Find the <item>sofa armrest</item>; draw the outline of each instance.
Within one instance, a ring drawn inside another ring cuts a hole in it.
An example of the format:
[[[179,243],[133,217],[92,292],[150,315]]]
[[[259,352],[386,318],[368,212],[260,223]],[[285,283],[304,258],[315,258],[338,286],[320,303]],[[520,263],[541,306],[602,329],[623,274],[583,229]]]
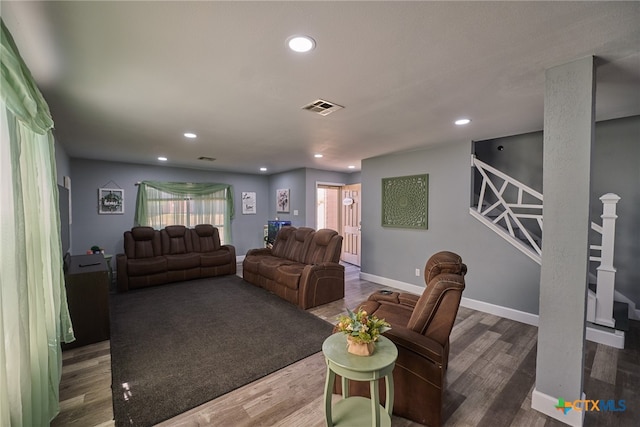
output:
[[[236,274],[237,270],[237,263],[235,246],[228,244],[227,245],[223,245],[222,244],[221,249],[226,250],[228,251],[232,260],[232,264],[230,273],[228,274]]]
[[[368,298],[369,301],[382,302],[393,304],[398,304],[400,303],[398,298],[400,294],[398,292],[394,292],[383,290],[381,290],[370,295]]]
[[[368,300],[382,303],[393,304],[397,304],[407,306],[414,309],[419,298],[417,295],[408,293],[391,292],[389,291],[383,290],[372,294],[369,296]]]
[[[436,365],[441,367],[445,360],[445,348],[436,341],[426,336],[420,334],[410,329],[400,326],[393,326],[392,329],[384,333],[385,336],[394,342],[399,349],[402,348],[418,355]]]
[[[256,249],[252,249],[248,250],[245,256],[255,255],[259,256],[264,255],[272,255],[271,249],[269,248],[254,248]]]
[[[301,308],[306,309],[344,298],[344,273],[345,269],[343,265],[331,262],[322,262],[320,263],[305,266],[300,278],[299,287],[299,302],[298,304]]]
[[[118,292],[125,292],[129,290],[128,282],[127,265],[127,258],[126,254],[116,254],[117,286]]]

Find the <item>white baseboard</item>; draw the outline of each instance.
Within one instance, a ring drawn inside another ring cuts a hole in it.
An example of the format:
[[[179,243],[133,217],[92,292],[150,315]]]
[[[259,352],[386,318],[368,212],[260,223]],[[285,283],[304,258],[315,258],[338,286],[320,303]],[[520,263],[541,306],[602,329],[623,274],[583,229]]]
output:
[[[477,300],[462,297],[460,305],[464,307],[491,314],[537,327],[539,322],[539,316],[534,314],[529,313]]]
[[[236,263],[238,264],[243,262],[245,258],[245,255],[238,255],[240,256],[236,256]]]
[[[392,287],[396,289],[404,291],[418,295],[422,294],[425,288],[423,286],[419,286],[383,277],[374,275],[368,273],[360,272],[360,279],[365,280],[386,286]]]
[[[541,392],[534,388],[532,395],[532,403],[531,405],[532,409],[536,410],[550,417],[560,421],[568,425],[575,427],[582,427],[584,422],[585,411],[569,410],[566,414],[562,411],[556,408],[558,404],[559,399]],[[586,395],[582,392],[582,399],[585,399]]]
[[[624,349],[625,341],[625,334],[623,331],[615,330],[609,328],[601,327],[597,325],[588,325],[586,329],[586,339],[590,341],[610,346],[619,349]]]
[[[539,316],[534,314],[464,297],[462,297],[460,305],[464,307],[491,314],[537,327],[539,323]],[[620,349],[624,348],[625,337],[624,332],[610,329],[587,325],[586,330],[586,339],[590,341],[606,345]],[[419,286],[367,273],[360,272],[361,279],[387,286],[404,291],[419,295],[424,291],[424,287]]]

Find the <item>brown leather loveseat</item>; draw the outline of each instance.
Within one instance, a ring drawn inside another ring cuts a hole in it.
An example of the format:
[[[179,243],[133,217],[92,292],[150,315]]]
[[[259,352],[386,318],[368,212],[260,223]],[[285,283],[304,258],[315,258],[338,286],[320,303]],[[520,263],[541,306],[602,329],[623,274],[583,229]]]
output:
[[[383,334],[398,347],[398,356],[393,373],[395,396],[393,414],[431,427],[440,426],[442,422],[442,406],[444,393],[445,377],[449,353],[449,337],[455,321],[465,283],[464,279],[467,269],[460,256],[452,252],[443,251],[435,254],[427,261],[425,268],[425,278],[426,288],[421,296],[405,293],[382,291],[373,294],[364,302],[358,306],[379,318],[383,318],[391,324],[391,329]],[[369,396],[369,384],[351,381],[349,389],[351,395]],[[380,400],[384,404],[385,394],[384,381],[380,381]],[[336,381],[335,392],[341,393],[340,381]]]
[[[336,231],[328,229],[315,230],[311,228],[286,226],[280,229],[271,248],[259,248],[248,251],[243,262],[243,277],[245,281],[266,289],[297,306],[306,309],[344,298],[344,266],[339,264],[342,244],[342,237]]]
[[[234,245],[221,245],[218,229],[210,224],[200,224],[191,229],[181,225],[168,226],[161,230],[156,230],[151,227],[135,227],[124,233],[124,253],[116,255],[118,292],[132,289],[181,281],[236,273],[236,258]]]

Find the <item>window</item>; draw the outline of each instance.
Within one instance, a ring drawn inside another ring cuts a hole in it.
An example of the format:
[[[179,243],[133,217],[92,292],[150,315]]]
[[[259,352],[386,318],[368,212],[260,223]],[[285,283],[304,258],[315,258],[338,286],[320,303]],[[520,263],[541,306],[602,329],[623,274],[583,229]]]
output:
[[[211,224],[219,229],[222,244],[231,243],[230,228],[230,221],[233,216],[233,208],[232,189],[230,185],[220,184],[164,183],[145,181],[139,185],[136,207],[136,224],[161,229],[168,225],[184,225],[191,228],[198,224]]]

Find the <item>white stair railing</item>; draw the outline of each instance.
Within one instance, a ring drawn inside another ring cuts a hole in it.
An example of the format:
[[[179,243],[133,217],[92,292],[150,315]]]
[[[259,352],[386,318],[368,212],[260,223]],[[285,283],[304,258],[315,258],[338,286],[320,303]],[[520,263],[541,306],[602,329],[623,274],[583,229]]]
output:
[[[542,194],[476,158],[472,154],[472,164],[481,175],[482,179],[477,209],[472,208],[470,212],[511,243],[537,263],[541,265],[541,254],[542,218],[543,198]],[[534,220],[528,222],[535,225],[536,230],[525,227],[521,221],[525,219]]]
[[[596,232],[601,235],[601,245],[590,245],[591,252],[599,252],[600,256],[590,256],[590,261],[601,263],[597,268],[596,291],[596,299],[595,312],[593,316],[593,322],[604,326],[615,327],[615,321],[613,317],[613,308],[615,289],[615,279],[616,269],[613,264],[614,254],[616,211],[616,206],[621,197],[612,193],[608,193],[600,197],[603,204],[602,223],[602,227],[592,222],[591,227]]]
[[[541,266],[543,218],[543,195],[524,184],[472,156],[472,164],[482,177],[477,207],[470,207],[470,213]],[[590,295],[590,300],[595,298],[594,303],[588,302],[587,321],[614,328],[613,309],[616,270],[613,265],[616,215],[616,204],[621,198],[612,192],[599,197],[603,204],[602,225],[591,223],[591,228],[601,236],[601,245],[590,245],[590,261],[600,263],[597,268],[596,291],[595,295]],[[534,231],[522,224],[524,219],[535,220],[526,222],[528,226],[535,225]]]

